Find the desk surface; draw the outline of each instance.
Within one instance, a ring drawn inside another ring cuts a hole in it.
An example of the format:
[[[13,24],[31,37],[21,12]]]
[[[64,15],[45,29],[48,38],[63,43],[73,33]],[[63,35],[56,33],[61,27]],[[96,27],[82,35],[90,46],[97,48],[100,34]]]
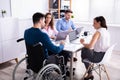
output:
[[[64,49],[65,50],[73,52],[75,52],[79,49],[83,47],[83,45],[79,43],[77,44],[75,43],[65,42]],[[56,46],[60,46],[59,45],[60,42],[54,42],[53,40],[53,42]]]
[[[66,43],[64,47],[64,50],[69,50],[67,51],[75,52],[79,49],[83,47],[83,45],[81,44],[67,43]]]
[[[77,51],[82,50],[80,49],[84,46],[80,43],[80,39],[84,37],[81,37],[77,39],[72,42],[68,42],[68,41],[65,43],[64,50],[71,51],[72,53],[76,53]],[[72,70],[73,64],[73,54],[71,54],[70,68],[70,80],[73,80],[73,73],[72,75],[73,72],[73,68]],[[55,42],[53,41],[54,44],[58,46],[60,42]],[[83,38],[88,42],[90,41],[90,38],[85,38],[87,39]],[[89,35],[89,37],[90,37],[90,36]]]

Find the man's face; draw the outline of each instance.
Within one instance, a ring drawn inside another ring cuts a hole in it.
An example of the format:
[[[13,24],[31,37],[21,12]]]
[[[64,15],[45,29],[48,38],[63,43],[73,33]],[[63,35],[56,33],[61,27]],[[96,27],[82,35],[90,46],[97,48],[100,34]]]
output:
[[[41,18],[43,19],[40,19],[41,27],[42,28],[44,28],[45,24],[45,18]]]
[[[68,20],[71,18],[72,13],[66,13],[65,15],[65,19]]]

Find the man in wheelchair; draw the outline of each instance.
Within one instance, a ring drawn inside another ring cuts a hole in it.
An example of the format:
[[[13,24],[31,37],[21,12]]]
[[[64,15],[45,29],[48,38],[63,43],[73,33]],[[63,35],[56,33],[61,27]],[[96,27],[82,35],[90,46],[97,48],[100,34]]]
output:
[[[31,69],[36,73],[38,73],[42,67],[43,65],[43,61],[48,58],[49,58],[48,52],[56,55],[56,54],[60,56],[63,56],[64,57],[64,61],[65,63],[63,64],[67,65],[67,59],[69,58],[67,58],[69,54],[69,52],[65,51],[63,51],[64,45],[64,41],[61,41],[59,46],[54,45],[49,38],[47,34],[41,31],[41,30],[44,26],[45,23],[44,22],[45,19],[43,14],[41,13],[35,13],[32,18],[33,22],[33,27],[30,28],[25,30],[24,37],[26,45],[27,52],[28,58],[28,64],[30,64],[29,67]],[[42,45],[42,47],[40,46],[36,46],[37,42],[38,43]]]

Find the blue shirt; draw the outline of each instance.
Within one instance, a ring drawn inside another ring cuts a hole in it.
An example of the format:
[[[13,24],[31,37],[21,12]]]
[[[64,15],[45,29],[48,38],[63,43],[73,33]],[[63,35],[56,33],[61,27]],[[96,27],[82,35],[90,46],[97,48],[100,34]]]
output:
[[[71,20],[66,21],[66,20],[67,19],[63,18],[59,20],[58,20],[56,24],[56,29],[59,31],[57,32],[66,31],[70,29],[73,29],[74,31],[75,27],[73,21]]]
[[[30,28],[26,30],[25,29],[24,38],[26,43],[30,45],[33,45],[39,42],[41,42],[43,45],[44,50],[46,59],[48,56],[48,50],[55,54],[57,54],[61,52],[63,50],[64,46],[65,45],[60,44],[60,46],[55,46],[51,41],[48,35],[40,30],[41,29],[37,28],[31,27],[33,28]]]

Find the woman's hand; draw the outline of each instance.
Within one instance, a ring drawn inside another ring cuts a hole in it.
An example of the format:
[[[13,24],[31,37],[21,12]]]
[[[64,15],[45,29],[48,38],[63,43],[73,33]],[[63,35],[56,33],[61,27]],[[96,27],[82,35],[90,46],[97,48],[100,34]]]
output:
[[[80,39],[80,43],[83,44],[85,42],[84,39]]]

